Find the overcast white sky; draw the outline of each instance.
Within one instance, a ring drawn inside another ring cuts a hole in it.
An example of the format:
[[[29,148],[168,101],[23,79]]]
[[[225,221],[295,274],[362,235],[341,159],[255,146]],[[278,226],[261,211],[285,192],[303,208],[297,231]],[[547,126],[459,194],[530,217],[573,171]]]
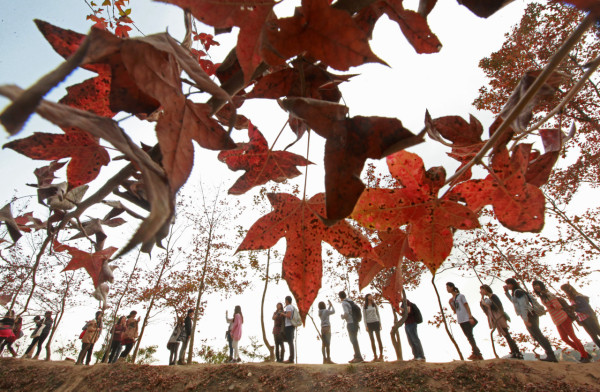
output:
[[[477,65],[480,59],[500,47],[509,28],[520,20],[525,1],[515,1],[487,20],[478,18],[455,1],[440,1],[430,15],[429,24],[444,46],[440,54],[417,55],[404,38],[397,25],[383,16],[376,27],[371,45],[374,52],[391,66],[370,64],[348,71],[361,74],[340,87],[352,115],[374,115],[398,118],[415,133],[421,130],[426,108],[434,118],[446,115],[460,115],[466,118],[472,112],[487,128],[492,120],[491,114],[478,112],[470,105],[485,80]],[[0,21],[0,84],[13,83],[26,88],[62,61],[37,30],[32,20],[38,18],[61,27],[85,33],[91,24],[84,17],[90,12],[83,0],[67,0],[56,2],[41,0],[4,1]],[[224,344],[224,311],[239,303],[244,307],[246,320],[244,335],[259,335],[259,288],[222,303],[212,301],[199,327],[201,337],[209,338],[216,347]],[[182,14],[179,8],[146,0],[132,1],[132,17],[141,31],[146,34],[168,30],[177,40],[183,37]],[[3,182],[0,200],[4,205],[13,195],[34,194],[33,189],[24,186],[24,182],[34,182],[33,170],[46,163],[33,161],[10,150],[1,150],[0,155],[0,177]],[[273,101],[256,100],[245,104],[242,110],[272,143],[287,117]],[[216,158],[216,153],[197,150],[197,158],[190,182],[219,183],[223,181],[228,188],[239,175],[230,173]],[[454,350],[444,332],[423,324],[419,329],[428,361],[448,361],[457,358]],[[59,328],[59,340],[67,340],[78,334],[82,323],[94,313],[96,302],[90,299],[83,306],[69,313],[68,321]],[[309,326],[299,332],[299,362],[316,363],[321,362],[320,349],[313,326]],[[158,344],[160,363],[164,364],[168,355],[164,347],[170,334],[170,317],[165,317],[150,326],[143,345]],[[313,136],[310,159],[318,165],[309,167],[310,178],[307,196],[322,191],[322,143]],[[351,350],[339,316],[332,316],[334,333],[332,348],[333,361],[342,363],[351,358]],[[410,150],[423,156],[426,167],[443,164],[450,173],[457,165],[445,157],[443,150],[429,142]],[[447,300],[443,283],[454,279],[466,295],[480,320],[485,321],[477,308],[479,282],[458,279],[449,274],[439,278],[444,304]],[[422,286],[410,295],[423,311],[425,320],[436,312],[433,293],[426,277]],[[129,119],[121,125],[131,133],[133,138],[151,144],[155,140],[152,128]],[[34,117],[17,137],[27,136],[36,131],[53,132],[59,131],[49,123]],[[476,336],[486,359],[492,357],[488,331],[484,321],[476,329]],[[269,290],[266,315],[288,293],[287,285],[281,284]],[[64,94],[64,87],[90,77],[90,73],[78,71],[65,84],[51,92],[48,99],[59,100]],[[211,51],[214,61],[219,62],[229,50],[235,37],[217,36],[222,45]],[[384,319],[384,343],[387,357],[394,358],[388,331],[391,324],[386,308]],[[371,357],[367,334],[363,331],[359,336],[363,353],[367,358]],[[458,327],[453,328],[462,350],[468,355],[468,344]],[[295,139],[291,132],[286,132],[277,144],[281,149]],[[122,246],[127,237],[115,236],[107,239],[107,245]],[[292,151],[304,155],[306,149],[306,137]],[[402,331],[404,357],[412,358],[405,336]],[[324,288],[316,302],[332,297],[332,292]],[[416,9],[418,0],[405,1],[406,8]],[[14,139],[0,132],[0,144]],[[515,330],[524,332],[521,321],[512,324]],[[246,140],[245,130],[235,136],[237,141]],[[286,0],[278,12],[288,12],[284,7],[295,2]],[[100,180],[109,176],[112,172],[104,169]],[[0,108],[7,106],[7,101],[0,97]],[[132,231],[137,222],[127,224]],[[278,246],[281,250],[286,241],[281,241]],[[336,303],[336,310],[340,313],[341,307]]]

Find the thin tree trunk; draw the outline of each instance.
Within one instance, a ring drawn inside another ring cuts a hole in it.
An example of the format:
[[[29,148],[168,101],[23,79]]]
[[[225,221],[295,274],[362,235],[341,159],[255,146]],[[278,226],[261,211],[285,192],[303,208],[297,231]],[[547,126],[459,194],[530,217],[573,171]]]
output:
[[[600,247],[586,234],[582,231],[580,227],[575,224],[572,220],[567,217],[565,213],[560,210],[556,204],[556,202],[548,196],[544,195],[547,201],[549,201],[552,206],[552,210],[581,235],[587,243],[588,242],[596,251],[600,252]]]
[[[131,362],[134,363],[136,359],[144,333],[150,317],[150,314],[153,308],[155,302],[156,296],[156,291],[161,283],[164,272],[170,261],[170,256],[167,251],[167,254],[160,271],[156,281],[151,299],[144,318],[141,330],[135,344]]]
[[[204,262],[202,274],[195,309],[191,335],[189,344],[188,353],[187,364],[191,364],[193,357],[193,352],[194,340],[198,317],[199,316],[198,312],[200,307],[201,300],[205,287],[205,280],[206,274],[208,267],[208,262],[211,248],[212,244],[212,238],[213,226],[214,225],[210,224],[205,254],[204,258]]]
[[[36,278],[37,271],[41,261],[41,259],[52,237],[52,236],[48,234],[45,239],[36,257],[36,261],[33,267],[32,278],[32,286],[29,295],[23,308],[19,315],[23,314],[28,310],[28,306],[30,302],[36,287],[37,287]]]
[[[390,332],[390,334],[393,345],[398,361],[402,361],[403,359],[402,349],[399,331],[399,329],[405,322],[408,316],[406,295],[403,289],[402,302],[401,306],[402,310],[402,317],[398,320],[397,313],[392,304],[390,304],[392,309],[394,319],[394,323]]]
[[[129,288],[131,281],[136,270],[139,259],[141,254],[141,250],[139,250],[132,270],[129,276],[125,286],[117,303],[114,310],[112,318],[113,318],[113,328],[116,324],[121,303],[125,295]],[[102,359],[102,363],[108,363],[110,348],[111,348],[114,336],[114,331],[106,335],[105,340],[104,349],[104,353]]]
[[[45,360],[48,361],[51,359],[51,343],[53,339],[55,333],[63,317],[66,305],[66,298],[68,297],[70,285],[73,278],[73,274],[71,274],[71,277],[66,281],[66,285],[64,293],[61,300],[61,304],[59,313],[55,319],[54,324],[52,328],[45,347],[46,352],[46,356]]]
[[[266,335],[264,317],[264,303],[266,295],[268,285],[269,281],[269,272],[271,253],[270,248],[267,253],[267,258],[266,271],[265,282],[261,302],[261,327],[263,340],[265,345],[269,351],[270,355],[269,358],[271,362],[275,359],[274,351],[274,347],[269,342]]]
[[[438,290],[435,284],[435,274],[432,278],[431,282],[434,288],[437,298],[438,303],[442,317],[443,325],[444,323],[445,330],[448,336],[452,342],[461,360],[465,360],[457,344],[450,331],[446,321],[445,315]]]

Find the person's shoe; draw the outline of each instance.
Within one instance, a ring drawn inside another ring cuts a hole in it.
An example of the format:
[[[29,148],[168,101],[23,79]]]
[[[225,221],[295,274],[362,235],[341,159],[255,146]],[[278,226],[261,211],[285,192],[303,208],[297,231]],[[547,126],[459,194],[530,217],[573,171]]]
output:
[[[35,355],[35,357],[34,355],[32,359],[37,360],[38,360],[39,356],[40,355]]]
[[[483,360],[483,358],[481,354],[476,354],[475,353],[471,354],[468,358],[470,360]]]
[[[294,362],[293,360],[289,359],[282,362],[284,363],[293,364]]]
[[[383,354],[382,356],[381,354],[378,358],[378,362],[384,362]]]
[[[582,363],[590,363],[591,361],[590,357],[588,356],[584,358],[581,358],[579,362]]]
[[[549,362],[554,362],[554,363],[558,362],[558,361],[555,356],[550,356],[552,357],[546,356],[545,358],[541,358],[540,361]]]
[[[376,357],[370,362],[374,363],[379,361],[377,360],[380,358]]]
[[[426,360],[425,358],[421,357],[417,358],[414,359],[417,361],[425,362]]]
[[[350,363],[362,363],[365,361],[361,358],[353,358],[353,359],[348,362]]]

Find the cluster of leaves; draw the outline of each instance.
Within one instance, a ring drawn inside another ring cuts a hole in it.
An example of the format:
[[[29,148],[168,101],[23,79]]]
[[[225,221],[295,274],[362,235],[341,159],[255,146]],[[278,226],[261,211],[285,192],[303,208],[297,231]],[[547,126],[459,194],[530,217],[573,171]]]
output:
[[[273,10],[275,0],[222,1],[162,0],[187,10],[198,20],[220,32],[239,27],[237,45],[214,71],[219,83],[209,77],[213,70],[198,62],[200,53],[164,34],[129,39],[125,28],[115,35],[95,28],[86,36],[38,21],[39,29],[66,62],[25,91],[13,86],[0,86],[0,93],[14,101],[0,116],[0,121],[11,134],[17,133],[34,110],[61,128],[65,134],[37,134],[5,145],[32,158],[54,161],[70,157],[65,187],[50,184],[50,194],[69,206],[53,216],[52,236],[72,221],[87,237],[94,226],[96,252],[88,254],[85,262],[70,248],[59,244],[57,250],[71,252],[74,264],[98,271],[114,250],[102,248],[102,225],[126,210],[112,202],[113,211],[103,219],[83,224],[77,220],[88,207],[101,201],[112,192],[148,211],[148,215],[119,255],[140,244],[146,252],[167,235],[173,216],[177,192],[189,177],[194,160],[194,141],[203,148],[221,151],[219,158],[233,170],[247,171],[229,191],[239,195],[271,180],[282,181],[300,175],[297,167],[311,164],[307,159],[285,151],[274,151],[249,120],[235,113],[248,99],[277,99],[289,116],[289,126],[299,140],[309,130],[325,139],[325,192],[303,199],[284,193],[267,195],[274,210],[254,223],[238,250],[269,249],[283,236],[288,244],[283,263],[283,275],[297,301],[304,318],[320,289],[322,272],[321,241],[325,241],[346,257],[362,258],[361,287],[369,283],[381,267],[401,272],[403,258],[424,263],[433,274],[452,251],[454,231],[479,227],[478,212],[491,205],[495,216],[504,227],[518,232],[539,232],[544,225],[545,203],[539,187],[546,183],[564,141],[560,128],[539,133],[546,152],[535,151],[518,137],[526,128],[539,101],[552,96],[565,81],[564,75],[539,69],[524,73],[489,130],[489,139],[483,138],[483,125],[472,116],[469,122],[458,116],[425,119],[425,131],[430,138],[451,148],[450,156],[462,165],[448,180],[444,167],[425,168],[421,157],[402,150],[424,141],[423,133],[414,135],[396,118],[349,116],[337,85],[349,81],[352,75],[336,75],[328,69],[343,71],[371,62],[386,64],[370,50],[369,41],[376,21],[385,14],[394,22],[418,53],[432,53],[441,50],[440,40],[428,29],[427,18],[437,1],[421,1],[418,12],[405,9],[401,0],[355,1],[302,0],[291,17],[277,17]],[[156,123],[157,146],[137,146],[111,117],[122,111]],[[101,138],[122,154],[129,164],[86,200],[82,190],[111,160]],[[367,159],[386,158],[394,182],[392,187],[366,189],[360,175]],[[99,75],[69,88],[58,104],[44,101],[43,96],[77,66]],[[462,3],[478,16],[489,17],[506,3],[474,0]],[[398,275],[389,280],[383,295],[396,304],[404,279]],[[377,234],[378,239],[375,249],[362,231],[344,220],[349,217]],[[205,103],[193,102],[183,90],[183,84],[210,97]],[[231,129],[248,129],[249,143],[234,143]],[[598,14],[594,1],[561,1]],[[118,9],[120,18],[129,18],[124,0],[105,3]],[[214,42],[212,36],[194,33],[206,51]],[[484,179],[472,178],[471,166],[478,165],[488,174]],[[41,181],[38,187],[46,200],[48,186]],[[60,163],[53,163],[45,169],[52,174]],[[94,272],[95,284],[103,283],[98,272]]]

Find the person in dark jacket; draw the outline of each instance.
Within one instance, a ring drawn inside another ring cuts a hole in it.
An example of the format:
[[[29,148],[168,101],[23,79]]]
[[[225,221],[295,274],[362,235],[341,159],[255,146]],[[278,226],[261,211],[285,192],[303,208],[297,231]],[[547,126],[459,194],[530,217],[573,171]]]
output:
[[[111,363],[116,363],[120,355],[122,348],[122,344],[123,334],[126,329],[126,323],[127,319],[125,316],[121,316],[113,327],[113,333],[108,362]]]
[[[285,314],[284,309],[282,303],[277,303],[275,311],[272,318],[274,322],[274,324],[272,332],[274,337],[275,348],[276,362],[283,362],[284,360],[285,348],[284,344],[285,338],[284,326],[285,318]]]
[[[184,327],[182,319],[178,318],[176,321],[176,324],[172,333],[168,341],[167,346],[170,352],[169,361],[169,365],[176,365],[177,359],[177,355],[180,343],[179,338]]]
[[[596,345],[596,346],[600,348],[600,327],[597,316],[589,302],[589,297],[583,295],[577,291],[574,287],[567,283],[562,285],[561,288],[565,293],[571,304],[573,306],[577,316],[578,322],[586,331],[590,336]]]
[[[36,353],[33,357],[33,359],[38,359],[42,348],[43,343],[49,334],[53,324],[52,313],[51,311],[46,311],[43,319],[39,318],[36,323],[36,327],[34,330],[32,342],[25,352],[24,358],[32,358],[33,349],[37,344],[37,349]],[[40,334],[39,328],[41,328],[41,332]]]
[[[417,330],[418,322],[416,318],[416,306],[411,302],[407,299],[407,317],[405,321],[405,330],[409,344],[411,348],[413,354],[414,360],[421,361],[425,361],[425,358],[421,342],[419,338]]]
[[[186,353],[187,345],[192,334],[192,323],[194,315],[194,308],[187,311],[187,315],[184,321],[184,328],[181,335],[179,339],[182,343],[180,350],[179,359],[177,363],[180,365],[186,365],[185,357]]]

